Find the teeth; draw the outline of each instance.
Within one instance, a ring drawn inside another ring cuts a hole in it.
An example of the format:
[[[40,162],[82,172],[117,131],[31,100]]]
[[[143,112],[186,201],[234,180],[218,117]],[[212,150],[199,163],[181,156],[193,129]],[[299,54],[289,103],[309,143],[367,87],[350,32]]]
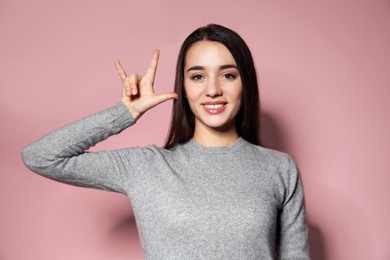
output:
[[[215,104],[211,105],[205,105],[206,107],[211,109],[215,109],[219,108],[223,106],[222,104]]]

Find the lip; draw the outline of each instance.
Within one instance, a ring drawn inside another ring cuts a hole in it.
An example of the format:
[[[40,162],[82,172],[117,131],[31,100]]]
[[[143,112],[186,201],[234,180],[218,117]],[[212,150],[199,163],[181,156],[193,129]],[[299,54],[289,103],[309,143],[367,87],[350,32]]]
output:
[[[201,104],[204,110],[205,111],[210,114],[214,114],[213,115],[221,113],[226,109],[227,102],[221,101],[208,101],[201,103]]]

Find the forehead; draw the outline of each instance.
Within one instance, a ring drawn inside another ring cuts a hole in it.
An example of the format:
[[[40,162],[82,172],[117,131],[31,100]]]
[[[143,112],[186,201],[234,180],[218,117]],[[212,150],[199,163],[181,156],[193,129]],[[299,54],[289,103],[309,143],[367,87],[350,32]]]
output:
[[[198,41],[191,46],[188,51],[185,58],[185,68],[196,65],[208,67],[211,66],[219,66],[228,64],[237,65],[232,55],[228,49],[221,43],[213,41]]]

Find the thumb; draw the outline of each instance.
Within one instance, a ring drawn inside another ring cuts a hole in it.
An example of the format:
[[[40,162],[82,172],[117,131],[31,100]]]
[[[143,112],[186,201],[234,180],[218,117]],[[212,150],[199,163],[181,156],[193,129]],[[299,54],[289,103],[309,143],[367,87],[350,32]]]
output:
[[[157,105],[164,102],[169,100],[172,99],[177,99],[177,93],[173,92],[169,92],[164,94],[159,95],[155,95],[155,100],[156,104],[154,105]]]

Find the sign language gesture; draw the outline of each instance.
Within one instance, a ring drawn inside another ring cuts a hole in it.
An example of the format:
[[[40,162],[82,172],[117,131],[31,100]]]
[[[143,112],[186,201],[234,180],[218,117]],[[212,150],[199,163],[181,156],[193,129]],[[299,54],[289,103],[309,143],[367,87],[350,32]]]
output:
[[[177,94],[173,92],[169,92],[164,94],[158,95],[154,94],[154,81],[158,63],[159,55],[159,50],[154,50],[150,64],[148,69],[146,73],[143,77],[137,74],[132,74],[128,77],[119,60],[115,60],[115,66],[118,73],[122,81],[122,101],[128,108],[134,119],[137,120],[144,113],[148,110],[157,105],[170,99],[177,98]]]

